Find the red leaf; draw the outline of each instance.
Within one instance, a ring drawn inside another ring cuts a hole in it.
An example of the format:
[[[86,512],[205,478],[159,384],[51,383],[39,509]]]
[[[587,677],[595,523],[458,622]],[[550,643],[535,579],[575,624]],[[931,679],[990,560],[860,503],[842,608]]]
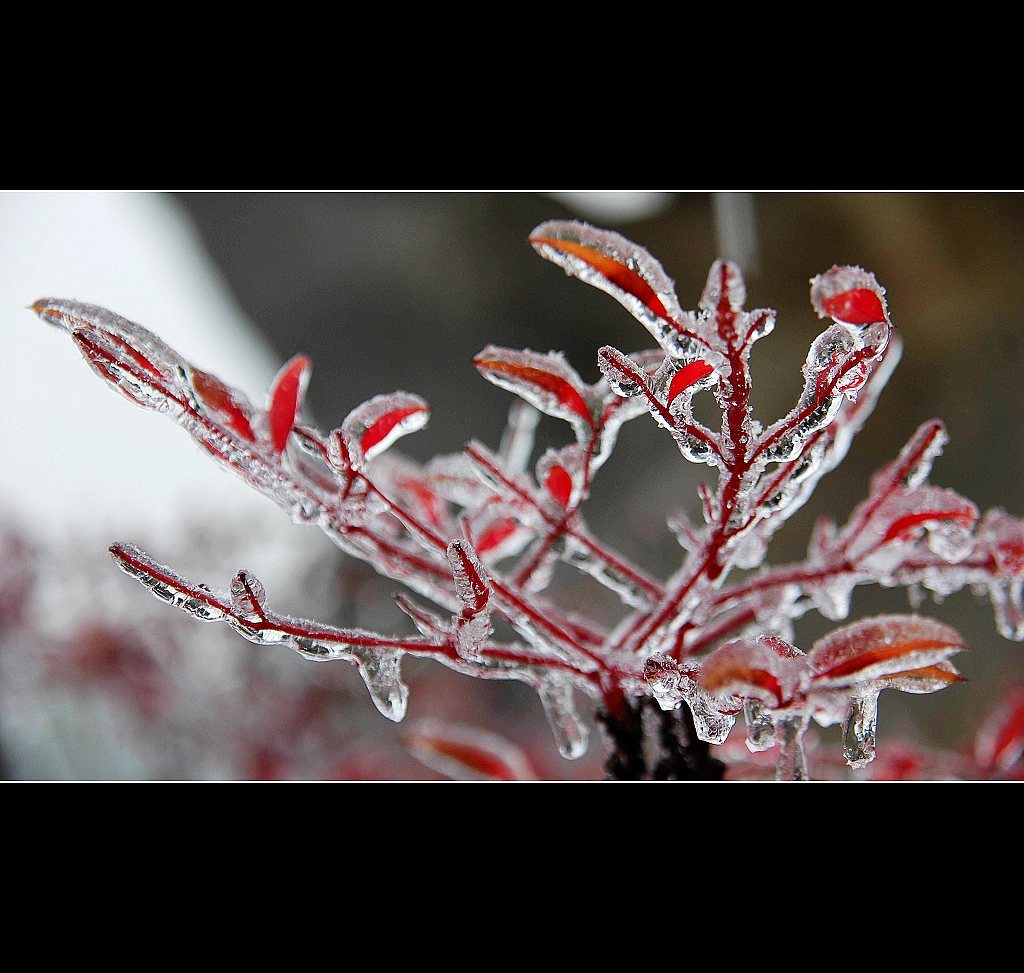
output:
[[[551,468],[547,474],[545,481],[545,486],[548,492],[562,508],[568,507],[573,487],[573,482],[569,473],[563,467],[555,465]]]
[[[977,762],[986,770],[1007,770],[1024,756],[1024,689],[1018,688],[1011,692],[1006,700],[986,722],[979,734],[975,746],[975,754]]]
[[[937,665],[893,673],[885,677],[891,688],[906,692],[932,692],[949,685],[966,681],[965,677],[961,676],[950,663],[941,663]]]
[[[615,286],[641,301],[650,310],[663,319],[671,320],[669,315],[661,300],[643,277],[632,269],[597,250],[576,242],[550,237],[531,237],[529,242],[535,245],[547,246],[559,252],[569,254],[580,259],[599,273]]]
[[[857,266],[833,266],[830,270],[814,278],[811,283],[811,302],[820,317],[830,317],[834,320],[851,325],[862,326],[889,321],[884,298],[885,290],[878,283],[874,275]]]
[[[593,423],[589,408],[578,390],[567,380],[541,368],[482,354],[473,360],[476,367],[486,374],[488,372],[503,375],[533,385],[542,390],[555,396],[558,402],[583,418],[589,426]]]
[[[405,742],[412,755],[428,766],[454,779],[503,781],[534,780],[536,776],[524,753],[509,742],[495,735],[473,728],[455,725],[443,725],[430,721],[426,721],[405,737]]]
[[[727,643],[711,654],[704,662],[699,683],[709,693],[719,696],[736,695],[748,698],[760,699],[773,708],[789,702],[799,693],[806,669],[806,661],[801,652],[784,640],[773,637],[753,639],[742,639]]]
[[[514,781],[518,779],[514,771],[497,755],[474,745],[440,737],[429,737],[424,734],[412,734],[409,738],[409,746],[422,754],[426,751],[433,756],[442,758],[486,779],[501,781]]]
[[[706,362],[699,360],[688,364],[675,373],[671,381],[668,393],[667,403],[670,407],[674,399],[689,387],[707,377],[714,369]]]
[[[396,480],[396,485],[412,497],[435,528],[444,527],[445,500],[432,490],[429,485],[422,480],[411,476],[399,476]]]
[[[311,360],[306,355],[297,355],[284,365],[272,382],[268,396],[267,411],[271,443],[276,453],[283,452],[300,406],[309,377],[311,366]]]
[[[237,403],[230,388],[214,376],[194,368],[190,372],[191,386],[204,405],[218,414],[229,428],[248,442],[255,442],[255,437],[248,416]]]
[[[887,542],[903,535],[916,526],[946,520],[954,520],[968,528],[977,518],[977,514],[961,511],[926,511],[920,513],[910,514],[899,519],[890,526],[882,542]]]
[[[886,321],[887,317],[882,301],[874,291],[866,288],[856,288],[823,299],[823,306],[828,315],[834,319],[848,324],[863,325]]]
[[[514,518],[502,518],[490,524],[476,539],[476,548],[478,553],[482,555],[496,548],[517,531],[519,524]]]
[[[416,414],[426,412],[425,407],[415,406],[397,409],[384,415],[369,426],[363,434],[360,440],[360,446],[364,455],[368,455],[373,448],[387,439],[390,433],[406,419]]]
[[[711,695],[726,695],[735,694],[760,698],[773,705],[779,705],[783,698],[783,691],[777,677],[767,670],[744,665],[734,660],[720,662],[706,664],[701,680],[701,685]]]
[[[965,643],[954,629],[930,619],[909,615],[889,615],[866,619],[837,629],[817,642],[809,657],[817,681],[838,681],[846,682],[869,681],[892,677],[897,674],[936,665],[965,648]]]

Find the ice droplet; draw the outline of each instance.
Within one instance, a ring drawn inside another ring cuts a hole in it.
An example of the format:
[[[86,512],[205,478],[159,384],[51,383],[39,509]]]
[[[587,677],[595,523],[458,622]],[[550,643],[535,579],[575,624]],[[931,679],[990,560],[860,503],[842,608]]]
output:
[[[746,747],[752,752],[760,752],[770,749],[776,745],[777,740],[775,723],[771,715],[760,700],[749,698],[744,701],[744,715],[747,731]]]
[[[732,713],[724,713],[718,709],[715,699],[694,683],[686,693],[684,698],[691,712],[697,737],[702,741],[718,745],[723,744],[728,738],[736,722],[736,715]]]
[[[874,690],[851,697],[848,711],[842,727],[844,748],[844,755],[849,766],[855,769],[861,768],[874,760],[876,738],[878,691]]]
[[[400,664],[403,653],[399,651],[374,651],[358,646],[353,646],[350,650],[357,661],[360,674],[376,707],[382,715],[395,722],[400,722],[405,716],[408,698],[408,689],[401,678]]]
[[[661,653],[657,653],[648,659],[644,667],[644,679],[652,694],[663,711],[673,710],[681,703],[683,696],[680,687],[682,672],[678,664],[672,659]]]
[[[586,752],[588,735],[587,729],[576,712],[571,683],[562,679],[550,676],[540,682],[538,691],[544,710],[560,753],[565,759],[578,759]]]
[[[990,597],[993,605],[998,630],[1004,638],[1014,641],[1024,641],[1024,602],[1022,602],[1022,580],[1000,581],[992,584],[990,588]]]

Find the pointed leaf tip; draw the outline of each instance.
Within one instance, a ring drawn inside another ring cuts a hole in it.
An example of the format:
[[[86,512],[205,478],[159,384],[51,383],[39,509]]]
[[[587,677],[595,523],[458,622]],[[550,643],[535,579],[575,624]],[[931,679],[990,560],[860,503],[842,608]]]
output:
[[[277,454],[283,452],[301,406],[312,367],[311,359],[305,355],[296,355],[283,366],[271,384],[267,403],[268,429],[272,447]]]

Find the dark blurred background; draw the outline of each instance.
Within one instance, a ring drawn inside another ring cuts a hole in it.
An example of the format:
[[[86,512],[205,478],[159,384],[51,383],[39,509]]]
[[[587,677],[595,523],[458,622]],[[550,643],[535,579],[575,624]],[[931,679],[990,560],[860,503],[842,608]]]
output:
[[[418,460],[457,450],[471,437],[496,445],[511,397],[480,379],[470,360],[488,342],[543,351],[562,349],[587,382],[597,380],[596,350],[606,343],[630,352],[652,345],[645,331],[614,301],[539,260],[525,240],[542,219],[579,217],[621,232],[650,250],[675,280],[682,306],[695,307],[710,264],[719,254],[739,260],[748,279],[749,305],[778,308],[777,331],[755,348],[753,362],[755,407],[766,424],[790,409],[801,388],[800,367],[812,338],[823,328],[808,305],[808,279],[837,262],[864,265],[887,288],[891,313],[904,341],[904,358],[848,458],[776,538],[769,555],[776,563],[802,558],[812,522],[824,512],[841,521],[864,495],[871,472],[891,459],[922,420],[944,417],[952,440],[931,478],[987,507],[997,504],[1020,516],[1024,458],[1024,354],[1024,197],[1016,194],[664,194],[614,212],[600,196],[525,193],[319,194],[182,193],[174,196],[243,312],[262,330],[280,360],[302,350],[315,359],[308,404],[316,423],[328,429],[364,398],[398,388],[423,394],[434,410],[428,430],[403,440],[400,449]],[[664,527],[665,514],[680,506],[699,519],[695,489],[705,468],[687,465],[654,423],[640,418],[625,428],[616,453],[596,481],[588,516],[595,529],[659,575],[677,567],[680,551]],[[962,743],[1001,689],[1024,676],[1024,649],[997,636],[990,606],[965,592],[921,610],[958,626],[973,649],[962,666],[971,682],[930,698],[884,694],[879,743],[899,735],[951,746]],[[453,715],[515,736],[525,707],[531,730],[516,741],[538,756],[545,773],[597,774],[600,742],[581,765],[559,761],[532,695],[512,686],[482,686],[436,668],[414,668],[420,679],[477,700]],[[854,615],[907,608],[906,594],[865,588],[855,593]],[[806,648],[831,625],[810,616],[798,624],[798,641]],[[395,740],[395,728],[373,716],[360,726],[374,740]],[[387,606],[358,620],[394,628],[402,623],[397,610]],[[539,444],[562,444],[566,437],[558,422],[543,420]],[[354,585],[378,585],[356,565],[335,569]],[[417,775],[412,762],[391,765],[394,776]],[[419,714],[414,683],[410,711]]]

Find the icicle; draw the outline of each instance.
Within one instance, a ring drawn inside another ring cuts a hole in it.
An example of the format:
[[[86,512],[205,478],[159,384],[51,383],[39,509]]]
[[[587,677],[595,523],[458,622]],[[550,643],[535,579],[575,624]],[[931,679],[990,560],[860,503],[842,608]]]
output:
[[[777,744],[776,726],[770,713],[761,701],[748,697],[744,702],[744,715],[747,731],[746,747],[752,752],[761,752],[772,748]]]
[[[585,753],[587,746],[588,732],[578,715],[575,708],[572,686],[567,680],[554,676],[548,676],[539,683],[538,691],[545,713],[554,735],[557,747],[562,756],[567,759],[577,759]]]
[[[352,646],[351,652],[358,662],[358,669],[374,704],[381,714],[395,722],[400,722],[405,716],[408,698],[408,689],[401,679],[400,664],[403,653],[397,650],[383,651],[372,651],[364,647]]]
[[[1011,581],[996,581],[990,585],[990,597],[993,605],[998,630],[1003,637],[1013,641],[1024,642],[1024,601],[1022,601],[1022,587],[1024,583],[1020,579]]]
[[[801,714],[779,717],[776,724],[780,750],[780,754],[776,769],[776,781],[807,781],[809,777],[803,743],[803,737],[808,724],[808,718]]]
[[[848,711],[842,727],[844,748],[844,755],[849,766],[855,769],[859,769],[874,760],[876,753],[875,748],[877,719],[878,689],[872,688],[862,693],[851,697]]]

